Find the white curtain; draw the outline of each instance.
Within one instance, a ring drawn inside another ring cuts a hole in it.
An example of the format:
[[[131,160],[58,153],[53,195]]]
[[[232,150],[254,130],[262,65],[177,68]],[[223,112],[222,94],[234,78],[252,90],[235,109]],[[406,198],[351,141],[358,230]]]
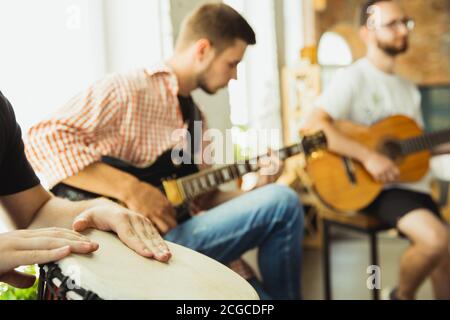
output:
[[[230,83],[230,91],[231,117],[233,125],[259,130],[277,129],[281,132],[279,78],[277,48],[276,27],[274,11],[274,0],[225,0],[224,2],[230,5],[242,14],[249,22],[256,32],[257,38],[257,44],[249,48],[245,58],[240,66],[238,74],[238,81]],[[267,147],[278,147],[281,142],[281,136],[266,141],[258,141],[258,150],[253,151],[259,153]],[[245,137],[241,137],[242,142],[236,141],[245,146]],[[239,134],[235,134],[236,139],[239,140]]]

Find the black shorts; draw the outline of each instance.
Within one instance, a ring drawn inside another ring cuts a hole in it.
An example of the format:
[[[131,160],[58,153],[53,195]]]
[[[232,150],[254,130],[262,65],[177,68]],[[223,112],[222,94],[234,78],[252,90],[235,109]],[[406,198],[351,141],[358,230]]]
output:
[[[417,209],[427,209],[442,220],[442,216],[439,207],[430,195],[418,192],[402,189],[386,189],[376,199],[375,201],[362,211],[375,217],[376,217],[389,226],[396,228],[399,220],[408,213]]]

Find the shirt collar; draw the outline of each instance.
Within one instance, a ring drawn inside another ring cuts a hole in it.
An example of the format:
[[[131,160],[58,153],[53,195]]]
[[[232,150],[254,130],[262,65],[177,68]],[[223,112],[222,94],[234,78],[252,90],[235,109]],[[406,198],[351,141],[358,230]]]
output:
[[[172,68],[162,61],[161,63],[156,64],[146,69],[149,75],[149,76],[153,76],[157,75],[162,74],[166,76],[168,81],[168,87],[173,96],[177,96],[179,92],[179,86],[177,77]]]

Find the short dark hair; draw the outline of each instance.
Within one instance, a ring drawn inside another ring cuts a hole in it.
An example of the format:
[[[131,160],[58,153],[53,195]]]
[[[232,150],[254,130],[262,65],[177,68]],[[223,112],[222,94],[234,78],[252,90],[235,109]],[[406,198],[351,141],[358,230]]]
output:
[[[372,14],[369,9],[373,6],[379,3],[384,2],[392,2],[392,0],[367,0],[363,5],[361,9],[360,22],[360,26],[366,26],[371,15]]]
[[[240,39],[251,45],[256,44],[256,36],[254,31],[247,21],[235,10],[231,7],[222,3],[209,3],[199,7],[190,14],[183,22],[177,42],[177,47],[182,48],[194,42],[203,38],[208,39],[213,47],[220,51],[233,44],[236,39]]]

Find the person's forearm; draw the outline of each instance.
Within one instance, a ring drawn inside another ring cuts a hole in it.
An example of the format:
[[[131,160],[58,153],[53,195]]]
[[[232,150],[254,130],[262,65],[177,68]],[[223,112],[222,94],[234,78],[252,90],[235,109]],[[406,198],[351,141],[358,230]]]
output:
[[[85,169],[77,174],[62,181],[67,185],[91,192],[106,197],[116,199],[126,204],[126,200],[134,185],[139,182],[137,178],[129,174],[103,163],[95,163]]]
[[[112,203],[108,200],[103,198],[88,201],[76,202],[72,202],[54,197],[40,185],[16,194],[0,198],[0,203],[3,208],[11,219],[15,229],[29,229],[55,227],[71,228],[74,218],[82,212],[99,204]]]
[[[450,154],[450,143],[446,143],[448,144],[441,145],[433,149],[432,152],[433,156],[436,156]]]
[[[35,229],[51,227],[57,227],[71,229],[75,218],[84,211],[109,201],[106,199],[97,199],[86,201],[74,202],[54,197],[53,197],[45,203],[38,211],[35,215],[34,219],[28,227],[28,229]]]
[[[319,131],[322,130],[325,134],[327,138],[327,144],[329,150],[338,154],[352,158],[362,162],[367,159],[371,151],[366,147],[358,142],[351,139],[346,136],[336,129],[332,122],[325,121],[321,121],[316,123],[313,127],[307,128],[309,130]]]

